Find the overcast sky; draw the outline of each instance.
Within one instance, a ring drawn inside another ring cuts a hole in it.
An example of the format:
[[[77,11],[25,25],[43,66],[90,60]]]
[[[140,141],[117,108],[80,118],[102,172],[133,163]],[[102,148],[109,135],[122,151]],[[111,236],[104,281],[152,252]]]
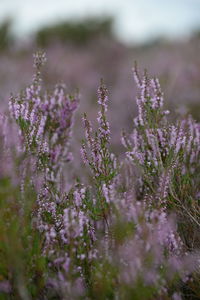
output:
[[[115,29],[118,36],[125,41],[129,41],[142,42],[161,35],[165,35],[169,37],[183,36],[188,34],[193,30],[200,27],[200,0],[97,0],[10,0],[0,0],[0,21],[3,21],[6,17],[10,17],[14,19],[15,23],[14,29],[18,34],[23,35],[35,30],[42,25],[61,20],[72,19],[89,16],[111,15],[115,17]]]

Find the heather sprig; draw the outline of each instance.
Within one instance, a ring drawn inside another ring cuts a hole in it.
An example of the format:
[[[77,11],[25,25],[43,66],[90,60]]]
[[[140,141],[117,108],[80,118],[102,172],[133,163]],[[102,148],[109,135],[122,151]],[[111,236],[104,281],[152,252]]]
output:
[[[93,133],[93,129],[91,123],[87,118],[87,114],[84,114],[83,119],[83,125],[85,129],[85,141],[83,141],[81,149],[81,154],[83,162],[90,167],[93,177],[96,196],[95,195],[97,203],[96,204],[100,211],[96,214],[102,216],[108,226],[107,214],[109,210],[109,199],[108,194],[112,189],[112,185],[114,184],[118,174],[119,166],[117,159],[114,154],[110,151],[109,147],[110,141],[110,127],[107,118],[108,93],[105,85],[102,80],[98,90],[98,103],[100,107],[97,120],[98,122],[98,130]]]
[[[134,120],[134,127],[132,132],[128,137],[124,131],[122,137],[122,142],[127,150],[126,155],[129,161],[138,166],[141,172],[143,186],[141,188],[143,195],[151,193],[157,196],[162,202],[165,201],[173,185],[173,183],[178,171],[182,175],[187,171],[191,172],[191,167],[198,164],[190,164],[190,170],[186,167],[188,159],[192,160],[198,157],[198,149],[195,145],[198,139],[199,133],[199,126],[190,118],[187,120],[178,121],[172,125],[167,118],[168,111],[163,110],[163,96],[158,79],[148,77],[146,71],[141,79],[136,65],[134,71],[134,76],[140,92],[137,98],[138,116]]]
[[[45,54],[39,51],[34,57],[34,64],[36,71],[34,75],[32,84],[15,97],[11,96],[9,104],[12,117],[15,119],[19,127],[19,134],[22,140],[24,150],[29,155],[33,155],[37,160],[36,162],[39,169],[45,170],[45,175],[47,180],[53,182],[58,179],[62,170],[63,163],[71,160],[72,156],[69,150],[69,142],[71,135],[71,129],[73,120],[73,116],[78,104],[78,95],[73,96],[66,93],[66,89],[64,85],[56,85],[53,91],[45,91],[42,86],[41,69],[46,60]]]
[[[200,225],[199,202],[199,154],[199,139],[200,129],[199,124],[194,121],[191,116],[174,122],[170,121],[162,107],[163,103],[160,98],[162,94],[157,80],[149,79],[146,72],[141,80],[136,66],[134,73],[139,90],[139,94],[137,103],[138,107],[138,116],[134,121],[134,127],[132,133],[128,136],[124,131],[122,135],[122,142],[126,149],[126,156],[128,160],[136,168],[139,175],[138,181],[136,181],[136,193],[141,200],[143,200],[151,206],[156,207],[161,207],[164,211],[168,212],[175,209],[182,238],[185,242],[188,249],[195,248],[199,249],[200,241],[196,233]],[[159,105],[154,105],[158,99]],[[190,232],[190,236],[187,235],[186,232]],[[191,239],[193,241],[191,246]]]
[[[86,141],[83,141],[81,151],[83,162],[87,163],[90,167],[94,177],[96,181],[103,182],[107,183],[113,179],[116,174],[117,166],[116,158],[112,152],[111,154],[109,149],[110,137],[110,133],[109,124],[106,113],[107,111],[107,104],[108,100],[107,89],[102,81],[98,91],[98,103],[100,107],[97,120],[99,126],[97,131],[93,135],[93,131],[91,123],[87,118],[87,114],[84,114],[83,119],[83,123],[85,130],[85,135]],[[87,145],[89,154],[87,153],[86,146]]]

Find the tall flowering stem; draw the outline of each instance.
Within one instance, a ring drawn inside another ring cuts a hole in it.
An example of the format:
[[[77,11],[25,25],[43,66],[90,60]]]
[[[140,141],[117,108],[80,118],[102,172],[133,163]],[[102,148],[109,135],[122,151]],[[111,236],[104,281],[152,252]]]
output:
[[[81,151],[83,162],[89,166],[93,175],[93,179],[96,187],[97,198],[97,202],[96,204],[99,208],[100,212],[97,211],[96,217],[99,215],[103,217],[107,224],[107,216],[109,209],[108,196],[108,191],[111,190],[117,176],[118,172],[118,165],[117,160],[114,154],[110,152],[109,148],[110,138],[110,128],[109,123],[107,119],[108,95],[107,89],[102,80],[98,90],[98,103],[100,107],[98,114],[97,120],[98,124],[98,130],[93,133],[91,122],[87,118],[86,114],[84,114],[83,119],[83,123],[85,130],[85,141],[83,141]]]
[[[77,94],[73,96],[66,93],[66,89],[64,85],[56,85],[52,91],[45,91],[42,86],[41,69],[46,60],[45,54],[39,51],[34,57],[35,73],[33,79],[32,84],[15,97],[11,96],[9,105],[11,114],[16,121],[19,127],[19,134],[21,138],[23,150],[29,155],[36,157],[36,168],[45,171],[46,180],[50,182],[58,181],[62,171],[63,163],[71,160],[71,154],[69,151],[69,142],[71,135],[71,130],[74,112],[78,105],[79,100]]]
[[[139,174],[136,188],[138,197],[142,199],[147,199],[149,204],[161,208],[166,211],[173,208],[175,206],[180,219],[180,226],[189,226],[190,222],[199,228],[200,224],[199,204],[199,187],[200,183],[199,178],[199,167],[200,151],[199,147],[200,139],[200,125],[194,121],[191,116],[177,121],[173,124],[168,117],[169,111],[163,109],[163,96],[158,79],[149,77],[146,70],[141,78],[136,64],[133,70],[134,77],[139,91],[136,101],[138,109],[138,115],[134,120],[133,131],[128,136],[124,131],[122,135],[122,143],[126,149],[126,156],[129,162],[136,167]],[[199,243],[199,239],[197,239],[197,244]],[[183,238],[188,240],[188,237]]]

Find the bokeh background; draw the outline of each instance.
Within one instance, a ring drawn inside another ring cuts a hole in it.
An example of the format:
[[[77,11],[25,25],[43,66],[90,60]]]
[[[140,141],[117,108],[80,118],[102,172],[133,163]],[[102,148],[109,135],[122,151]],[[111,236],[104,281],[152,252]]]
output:
[[[135,97],[138,92],[133,81],[131,69],[135,59],[142,71],[145,67],[151,75],[159,77],[165,97],[165,105],[175,114],[184,114],[191,113],[199,121],[200,88],[200,0],[147,0],[103,0],[99,1],[85,0],[42,0],[0,0],[0,88],[1,110],[7,109],[7,104],[10,93],[15,93],[29,83],[33,75],[32,54],[38,49],[44,49],[47,55],[48,62],[44,70],[44,80],[46,85],[50,87],[57,82],[65,82],[70,92],[78,87],[81,97],[80,108],[75,120],[75,135],[80,142],[82,136],[81,125],[81,115],[86,110],[90,119],[95,120],[97,111],[96,100],[96,93],[100,78],[104,78],[109,90],[110,100],[109,116],[113,135],[113,143],[119,151],[119,137],[122,127],[129,131],[132,118],[136,114]]]

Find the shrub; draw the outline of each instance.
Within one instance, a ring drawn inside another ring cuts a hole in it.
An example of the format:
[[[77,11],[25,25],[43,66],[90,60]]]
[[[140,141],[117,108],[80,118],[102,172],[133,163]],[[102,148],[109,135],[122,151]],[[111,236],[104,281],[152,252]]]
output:
[[[168,111],[163,110],[163,95],[157,78],[150,79],[145,71],[142,80],[135,65],[134,75],[140,91],[137,99],[138,116],[134,121],[134,128],[131,134],[122,133],[122,142],[126,149],[126,154],[119,159],[110,149],[111,137],[107,115],[108,101],[108,91],[102,80],[98,90],[99,111],[97,121],[98,127],[95,132],[85,113],[83,117],[85,137],[82,143],[81,154],[84,163],[91,173],[83,182],[77,178],[70,188],[66,190],[64,182],[67,178],[64,171],[73,172],[72,168],[67,167],[67,163],[72,160],[70,141],[72,136],[73,117],[78,104],[78,95],[68,95],[64,86],[57,85],[52,92],[42,89],[41,68],[46,59],[42,52],[38,52],[33,60],[36,69],[32,83],[16,96],[11,96],[9,105],[12,118],[15,122],[18,129],[18,139],[15,143],[7,142],[13,136],[8,134],[14,126],[9,118],[7,123],[1,122],[3,135],[1,137],[2,145],[7,145],[10,154],[9,159],[12,163],[9,169],[2,169],[0,184],[4,188],[2,193],[0,187],[1,213],[0,231],[1,239],[0,248],[1,266],[0,289],[4,298],[21,299],[180,299],[190,293],[197,297],[199,292],[198,285],[199,268],[198,239],[194,242],[199,224],[198,203],[198,188],[199,132],[200,126],[190,118],[171,124],[167,117]],[[10,180],[15,173],[15,181]],[[193,235],[188,238],[188,233]]]

